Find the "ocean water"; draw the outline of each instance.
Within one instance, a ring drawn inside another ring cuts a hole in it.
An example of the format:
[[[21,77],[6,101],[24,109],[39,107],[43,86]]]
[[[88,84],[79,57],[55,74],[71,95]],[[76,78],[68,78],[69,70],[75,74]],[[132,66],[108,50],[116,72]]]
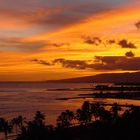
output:
[[[140,101],[138,100],[131,100],[111,99],[97,99],[89,98],[65,100],[56,100],[56,98],[69,98],[76,97],[80,94],[85,94],[94,92],[92,91],[86,91],[81,89],[82,88],[91,88],[92,86],[91,84],[87,83],[66,83],[68,84],[60,83],[58,84],[41,82],[31,83],[20,83],[16,82],[18,83],[0,83],[0,117],[4,117],[8,119],[10,119],[18,115],[22,115],[29,119],[33,118],[35,112],[39,110],[43,112],[46,116],[46,123],[55,125],[57,116],[63,111],[67,109],[73,110],[74,111],[82,105],[83,101],[88,100],[92,102],[101,102],[110,103],[117,102],[121,104],[129,104],[140,105]],[[54,90],[57,89],[74,89],[77,88],[82,90],[72,90],[74,91],[66,90]]]

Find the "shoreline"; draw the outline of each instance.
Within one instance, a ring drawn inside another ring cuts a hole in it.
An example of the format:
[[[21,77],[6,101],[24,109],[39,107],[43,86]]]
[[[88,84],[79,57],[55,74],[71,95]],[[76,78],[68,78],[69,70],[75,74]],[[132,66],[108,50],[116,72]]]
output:
[[[119,92],[121,93],[98,93],[84,94],[79,94],[78,97],[64,98],[56,98],[56,100],[65,100],[80,99],[90,98],[97,99],[97,98],[104,99],[119,99],[134,100],[140,100],[140,92],[129,92],[125,93]]]

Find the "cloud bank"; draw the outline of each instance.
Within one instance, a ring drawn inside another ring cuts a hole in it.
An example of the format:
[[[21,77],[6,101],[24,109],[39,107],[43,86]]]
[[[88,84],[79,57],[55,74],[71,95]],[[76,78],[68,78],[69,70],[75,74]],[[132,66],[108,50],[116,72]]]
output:
[[[140,70],[140,57],[134,57],[134,53],[130,51],[131,52],[126,52],[125,56],[95,56],[94,60],[84,61],[86,60],[68,60],[63,58],[59,58],[52,61],[51,63],[43,60],[34,60],[36,63],[44,65],[51,66],[58,64],[65,68],[70,68],[79,70],[80,69],[85,70],[85,69],[102,70],[100,71],[104,70],[108,71],[109,70],[126,70],[130,71],[137,70],[135,71]]]

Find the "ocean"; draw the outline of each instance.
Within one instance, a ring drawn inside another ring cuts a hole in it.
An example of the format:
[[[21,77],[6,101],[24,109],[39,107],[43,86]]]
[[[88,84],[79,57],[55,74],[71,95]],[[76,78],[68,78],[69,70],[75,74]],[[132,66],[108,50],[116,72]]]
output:
[[[85,88],[90,88],[92,87],[91,83],[55,83],[35,82],[22,82],[24,83],[16,82],[12,82],[14,83],[8,82],[10,83],[6,82],[4,83],[0,83],[0,117],[4,117],[8,119],[10,119],[16,116],[21,115],[25,116],[28,120],[32,119],[36,111],[40,111],[44,113],[46,116],[46,123],[55,125],[56,123],[57,116],[63,111],[67,109],[75,111],[78,108],[82,105],[83,101],[87,100],[93,102],[97,102],[112,103],[116,102],[122,104],[129,104],[140,105],[140,101],[138,100],[132,100],[112,99],[103,99],[83,98],[76,99],[62,100],[55,100],[58,98],[69,98],[78,97],[79,94],[82,94],[93,93],[93,91],[83,90]],[[68,90],[70,89],[80,89],[78,90]],[[63,89],[61,90],[56,90],[58,89]]]

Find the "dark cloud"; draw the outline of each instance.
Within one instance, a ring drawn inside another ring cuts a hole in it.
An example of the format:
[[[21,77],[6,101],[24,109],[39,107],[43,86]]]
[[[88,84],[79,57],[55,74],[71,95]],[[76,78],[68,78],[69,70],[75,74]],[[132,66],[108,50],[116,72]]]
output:
[[[68,46],[71,44],[67,43],[48,43],[48,45],[56,47],[60,47],[65,45]]]
[[[80,70],[90,69],[102,71],[103,70],[107,71],[110,70],[123,70],[134,71],[140,70],[140,57],[117,56],[95,56],[95,59],[93,60],[88,61],[80,60],[69,60],[62,58],[56,59],[54,60],[50,63],[46,61],[42,60],[36,60],[35,58],[34,62],[45,65],[50,66],[58,64],[62,65],[62,67],[75,69]]]
[[[118,60],[124,58],[124,56],[115,57],[114,55],[114,57],[110,56],[95,56],[95,61],[94,59],[95,64],[100,64],[104,65],[109,64],[113,64]]]
[[[99,37],[95,37],[83,36],[82,38],[84,39],[84,43],[96,45],[98,45],[102,43],[102,41]]]
[[[107,42],[106,40],[107,44],[111,44],[109,45],[114,44],[117,42],[114,40],[107,40]]]
[[[127,41],[128,40],[122,39],[124,40],[120,40],[118,44],[119,45],[123,48],[127,48],[136,49],[138,47],[134,46],[136,45],[132,43]]]
[[[34,59],[30,61],[33,62],[44,65],[51,66],[52,64],[46,61],[37,59]]]
[[[136,22],[138,23],[135,23],[136,28],[139,29],[140,29],[140,21]]]
[[[100,63],[96,63],[92,65],[92,68],[98,70],[140,70],[140,57],[133,57],[117,56],[103,56],[105,57],[99,56],[101,57],[96,57],[96,58],[99,62]]]
[[[87,66],[86,61],[78,60],[68,60],[61,58],[59,59],[55,59],[53,62],[53,64],[56,64],[57,63],[62,65],[63,67],[68,68],[81,69],[85,69],[86,64]]]
[[[31,62],[35,62],[35,63],[44,65],[48,66],[52,66],[58,64],[62,65],[62,67],[68,68],[81,69],[85,69],[87,64],[86,65],[87,62],[83,60],[67,60],[63,58],[60,58],[56,59],[50,62],[43,60],[35,59],[31,60]]]
[[[113,39],[109,40],[105,40],[105,41],[102,39],[98,37],[83,36],[82,37],[84,41],[84,43],[92,45],[92,44],[97,46],[104,45],[106,47],[109,45],[113,45],[114,44],[119,45],[123,48],[127,48],[136,49],[137,47],[136,48],[135,44],[132,43],[127,41],[128,40],[123,39],[118,42],[117,41]]]
[[[126,57],[134,57],[136,55],[131,51],[127,52],[125,54]]]
[[[77,64],[77,60],[69,61],[71,60],[63,60],[63,62],[61,62],[61,63],[63,67],[67,67],[67,63],[68,63],[68,67],[71,68],[80,69],[78,68],[84,69],[102,70],[140,70],[140,57],[134,57],[118,56],[96,56],[94,61],[91,63],[86,62],[88,61],[83,61],[79,63],[79,61]],[[65,64],[65,65],[62,64],[66,63]],[[72,63],[69,63],[70,62]],[[78,64],[78,67],[77,66]]]

